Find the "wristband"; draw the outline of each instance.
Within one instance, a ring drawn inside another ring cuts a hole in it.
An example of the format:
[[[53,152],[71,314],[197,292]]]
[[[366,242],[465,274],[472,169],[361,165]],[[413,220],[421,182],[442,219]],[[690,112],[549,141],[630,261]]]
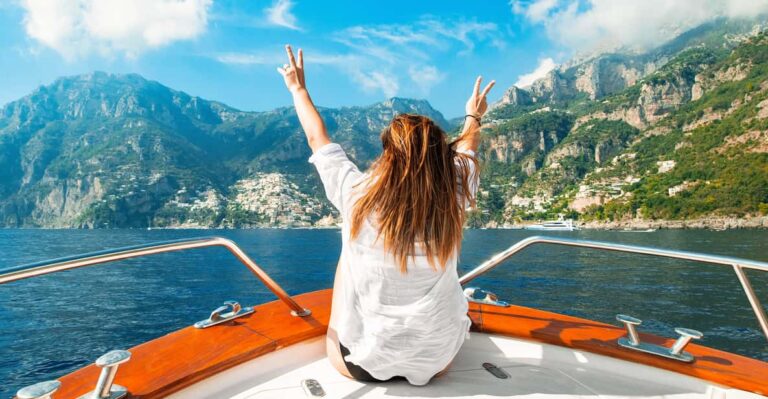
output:
[[[482,124],[481,118],[475,115],[471,114],[467,114],[466,116],[465,114],[465,120],[467,117],[471,117],[477,121],[479,126],[483,125]]]

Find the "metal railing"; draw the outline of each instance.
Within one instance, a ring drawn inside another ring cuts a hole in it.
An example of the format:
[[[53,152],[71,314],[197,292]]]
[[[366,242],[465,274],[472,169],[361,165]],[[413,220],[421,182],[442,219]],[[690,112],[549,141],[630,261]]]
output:
[[[243,264],[249,268],[263,284],[291,309],[293,314],[297,316],[306,316],[311,314],[310,310],[304,308],[294,301],[286,291],[277,283],[242,250],[231,240],[220,237],[206,237],[202,238],[175,240],[120,248],[61,258],[4,269],[0,269],[0,284],[6,283],[66,270],[157,254],[198,248],[213,247],[217,246],[226,248]]]
[[[242,263],[248,267],[264,285],[291,309],[294,315],[305,316],[311,314],[310,310],[304,308],[294,301],[281,286],[277,283],[231,240],[220,237],[206,237],[204,238],[177,240],[121,248],[56,259],[0,270],[0,284],[6,283],[56,272],[122,260],[163,253],[199,248],[219,246],[226,248]],[[532,236],[518,242],[493,257],[459,278],[462,286],[491,270],[514,255],[532,245],[539,244],[550,244],[656,256],[729,266],[733,268],[741,284],[764,334],[768,340],[768,318],[744,271],[745,268],[768,272],[768,263],[737,258],[699,253],[603,242],[540,236]]]
[[[530,246],[537,244],[549,244],[639,254],[686,260],[697,262],[731,266],[735,272],[753,310],[764,335],[768,340],[768,318],[744,271],[745,268],[768,272],[768,263],[731,257],[713,255],[691,252],[602,242],[541,236],[532,236],[518,242],[478,266],[466,274],[460,277],[459,282],[463,285],[491,270],[504,261]]]

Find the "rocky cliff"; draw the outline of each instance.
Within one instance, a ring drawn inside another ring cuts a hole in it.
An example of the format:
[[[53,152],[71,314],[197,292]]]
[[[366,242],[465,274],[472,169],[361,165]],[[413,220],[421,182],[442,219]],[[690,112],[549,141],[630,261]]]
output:
[[[135,75],[113,75],[98,72],[86,75],[63,78],[3,107],[0,111],[0,226],[90,227],[310,225],[332,213],[319,188],[319,183],[306,160],[310,154],[294,111],[288,107],[267,112],[244,112],[219,103],[188,95]],[[428,115],[448,129],[448,122],[425,101],[394,98],[370,106],[320,110],[333,137],[348,149],[350,155],[364,167],[380,152],[379,132],[396,113],[413,112]]]
[[[657,225],[659,220],[731,220],[768,215],[768,37],[761,31],[765,21],[716,22],[699,27],[646,53],[619,52],[578,57],[525,88],[510,87],[488,114],[481,151],[482,175],[478,209],[470,214],[469,223],[476,226],[498,226],[565,214],[593,225]],[[0,226],[90,227],[207,226],[229,227],[334,225],[334,214],[307,159],[310,154],[294,111],[288,107],[265,112],[244,112],[220,103],[191,96],[138,76],[97,73],[60,79],[0,109]],[[393,98],[370,106],[320,110],[332,135],[363,168],[380,153],[379,131],[399,112],[427,114],[448,130],[451,124],[424,100]]]
[[[567,63],[525,88],[511,87],[490,112],[493,124],[484,130],[487,137],[482,152],[486,160],[486,176],[481,185],[480,211],[473,215],[472,223],[476,225],[501,225],[564,214],[590,222],[592,226],[608,221],[624,223],[662,219],[758,217],[768,213],[768,162],[764,102],[768,85],[768,38],[762,31],[765,21],[747,21],[736,23],[720,21],[695,29],[658,48],[643,54],[604,54]],[[556,120],[561,121],[554,135],[551,123]]]

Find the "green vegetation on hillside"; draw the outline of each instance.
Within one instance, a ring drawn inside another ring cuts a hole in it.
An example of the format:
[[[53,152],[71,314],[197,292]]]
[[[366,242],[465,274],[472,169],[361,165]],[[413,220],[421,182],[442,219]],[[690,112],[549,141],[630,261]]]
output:
[[[517,114],[514,118],[507,120],[498,125],[492,126],[484,130],[485,134],[492,137],[511,132],[522,134],[537,134],[541,132],[555,132],[559,138],[565,137],[572,126],[574,121],[574,117],[568,113],[557,111],[544,111],[536,110],[536,111]]]
[[[585,220],[678,219],[715,215],[742,216],[768,213],[768,39],[764,33],[740,43],[733,41],[752,27],[720,21],[693,30],[658,48],[643,54],[604,54],[559,68],[527,88],[507,93],[522,105],[504,104],[489,113],[480,152],[482,174],[477,210],[469,214],[469,225],[477,226],[567,215]],[[310,225],[332,213],[313,168],[306,161],[310,154],[294,111],[286,107],[267,112],[244,112],[182,93],[135,75],[111,75],[98,73],[61,79],[3,107],[0,116],[0,226],[100,227]],[[382,151],[378,132],[399,112],[426,114],[451,132],[451,125],[425,101],[393,98],[370,106],[319,110],[332,136],[358,165],[364,168]]]
[[[553,115],[566,113],[572,121],[579,120],[552,148],[530,154],[507,165],[502,162],[489,162],[494,176],[505,176],[504,170],[519,184],[503,193],[493,195],[495,203],[502,202],[497,198],[506,194],[505,209],[513,195],[529,198],[544,207],[514,208],[504,213],[488,212],[498,222],[510,222],[510,215],[521,219],[553,217],[557,213],[569,214],[586,220],[669,219],[693,218],[710,215],[742,216],[768,213],[768,120],[765,115],[768,98],[768,39],[764,33],[730,49],[709,37],[706,43],[679,52],[655,72],[640,79],[633,85],[594,101],[579,99],[548,103]],[[512,137],[526,119],[525,107],[508,107],[502,115],[510,115],[510,121],[489,129],[489,135],[496,137]],[[588,207],[577,216],[569,207],[578,192],[588,197],[603,198],[602,202]],[[647,124],[641,129],[630,126],[625,120],[610,120],[622,115],[618,110]],[[531,160],[535,161],[535,174],[520,174]],[[690,100],[696,88],[704,93],[694,101]],[[650,115],[644,115],[645,109],[657,111]]]
[[[765,149],[768,129],[768,119],[758,117],[759,105],[768,99],[768,40],[764,34],[735,49],[727,58],[714,65],[715,71],[746,65],[752,65],[746,78],[722,83],[698,100],[685,104],[664,123],[673,129],[666,134],[648,137],[631,148],[637,155],[634,165],[635,171],[644,175],[643,179],[629,188],[632,195],[629,199],[620,199],[590,210],[586,217],[608,220],[617,220],[633,216],[637,213],[648,219],[683,219],[707,215],[740,216],[768,213],[768,154]],[[658,161],[675,161],[675,167],[667,173],[656,173]],[[711,115],[717,116],[713,121],[688,131],[683,131],[688,125]],[[685,188],[674,195],[670,195],[669,188]]]

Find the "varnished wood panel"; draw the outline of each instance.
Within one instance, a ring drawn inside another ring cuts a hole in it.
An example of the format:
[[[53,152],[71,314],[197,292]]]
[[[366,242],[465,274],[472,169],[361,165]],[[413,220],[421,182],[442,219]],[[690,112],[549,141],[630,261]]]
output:
[[[615,326],[578,318],[524,307],[512,306],[506,308],[471,303],[469,313],[474,323],[473,327],[474,331],[505,335],[547,343],[581,350],[677,372],[727,386],[768,396],[768,363],[690,343],[685,349],[697,358],[694,363],[686,363],[622,348],[617,344],[617,340],[626,334],[624,329]],[[675,339],[668,339],[640,333],[642,341],[670,347]]]
[[[132,356],[130,361],[120,366],[115,383],[129,388],[132,398],[160,398],[224,370],[288,345],[325,334],[329,317],[331,298],[331,289],[295,296],[296,301],[303,306],[312,310],[312,315],[307,317],[295,317],[290,315],[290,309],[281,302],[277,301],[257,306],[253,314],[206,329],[186,328],[130,349]],[[63,387],[56,393],[55,398],[76,398],[94,388],[100,370],[91,364],[60,379]]]
[[[133,355],[131,361],[121,366],[115,383],[128,387],[133,398],[159,398],[177,391],[217,373],[262,355],[301,341],[325,334],[330,313],[331,289],[295,296],[298,303],[312,310],[312,316],[303,318],[291,316],[287,307],[278,301],[257,306],[254,314],[217,326],[202,330],[189,327],[130,349]],[[732,387],[765,395],[768,391],[768,363],[692,344],[686,349],[698,358],[694,364],[681,363],[621,348],[615,341],[625,333],[623,329],[610,325],[563,315],[517,306],[503,308],[471,303],[469,315],[475,331],[509,336],[573,348],[673,371]],[[88,366],[61,378],[62,387],[56,395],[57,399],[78,397],[94,388],[99,370],[94,366]],[[641,334],[643,340],[668,346],[674,340]]]

